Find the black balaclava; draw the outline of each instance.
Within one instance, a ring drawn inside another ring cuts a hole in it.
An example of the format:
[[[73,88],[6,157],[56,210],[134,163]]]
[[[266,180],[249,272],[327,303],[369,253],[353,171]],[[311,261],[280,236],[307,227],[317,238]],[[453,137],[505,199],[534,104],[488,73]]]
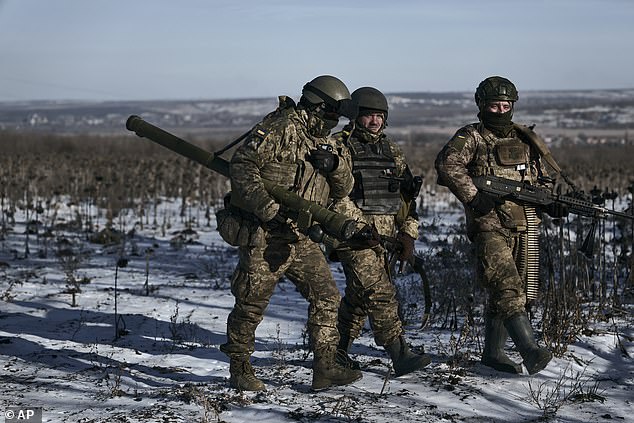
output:
[[[512,122],[514,103],[511,102],[512,107],[508,112],[502,113],[495,113],[486,110],[486,106],[482,108],[478,114],[478,117],[485,127],[495,134],[496,136],[503,137],[508,137],[513,128],[513,122]]]
[[[326,112],[326,107],[325,103],[313,104],[306,100],[303,96],[300,100],[300,104],[308,114],[308,121],[307,123],[308,131],[312,136],[319,137],[325,137],[329,135],[331,130],[335,128],[338,125],[339,121],[338,115],[331,112],[330,113]]]

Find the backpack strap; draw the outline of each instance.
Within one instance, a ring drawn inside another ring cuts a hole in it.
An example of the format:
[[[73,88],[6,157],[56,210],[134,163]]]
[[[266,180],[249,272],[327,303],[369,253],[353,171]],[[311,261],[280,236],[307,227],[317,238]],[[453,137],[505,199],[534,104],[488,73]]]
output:
[[[528,142],[533,147],[534,147],[540,156],[557,174],[561,176],[568,185],[576,191],[576,188],[574,184],[562,170],[552,155],[543,138],[533,131],[534,124],[531,126],[521,125],[514,123],[514,128],[520,137]]]

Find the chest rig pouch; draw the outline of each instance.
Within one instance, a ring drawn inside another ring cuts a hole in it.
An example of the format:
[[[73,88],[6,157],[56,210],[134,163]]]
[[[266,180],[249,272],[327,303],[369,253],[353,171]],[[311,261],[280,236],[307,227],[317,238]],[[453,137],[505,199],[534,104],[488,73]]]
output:
[[[524,175],[529,169],[530,151],[529,146],[517,138],[504,138],[497,139],[493,151],[495,158],[495,164],[491,163],[493,172],[497,176],[518,181],[523,179]],[[496,211],[501,224],[505,228],[520,232],[526,231],[527,225],[526,215],[524,206],[511,201],[505,201],[504,203],[497,206]]]
[[[349,196],[362,211],[367,214],[377,214],[396,215],[401,207],[400,184],[401,179],[396,176],[396,164],[386,141],[380,141],[376,143],[363,143],[354,138],[349,141],[353,164],[352,170],[355,181],[354,188]]]
[[[495,157],[499,165],[505,167],[515,167],[516,172],[517,171],[525,170],[528,166],[529,154],[529,146],[516,138],[503,138],[498,140],[494,148]]]

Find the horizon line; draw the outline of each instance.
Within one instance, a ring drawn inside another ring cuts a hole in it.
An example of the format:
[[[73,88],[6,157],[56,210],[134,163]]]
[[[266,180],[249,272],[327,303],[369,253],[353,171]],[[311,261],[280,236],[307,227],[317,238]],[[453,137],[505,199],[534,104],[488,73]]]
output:
[[[171,98],[109,99],[102,99],[96,98],[88,99],[84,98],[80,99],[67,98],[49,99],[44,98],[40,99],[5,100],[0,99],[0,103],[6,104],[9,103],[97,103],[120,102],[179,102],[202,101],[241,101],[254,100],[277,99],[279,95],[289,95],[287,94],[281,94],[273,96],[244,97],[198,98],[193,97]],[[520,93],[562,93],[585,92],[622,92],[634,90],[634,86],[629,88],[594,88],[572,89],[543,89],[521,90]],[[399,91],[395,92],[384,92],[386,96],[410,95],[415,94],[448,94],[473,95],[473,91]]]

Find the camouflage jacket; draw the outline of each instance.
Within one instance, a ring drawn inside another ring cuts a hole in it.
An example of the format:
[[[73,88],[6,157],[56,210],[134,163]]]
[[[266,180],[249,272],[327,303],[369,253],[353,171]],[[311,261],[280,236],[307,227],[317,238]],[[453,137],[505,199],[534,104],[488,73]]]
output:
[[[332,209],[337,212],[344,214],[353,219],[375,226],[380,235],[394,236],[397,231],[406,233],[415,239],[419,237],[418,230],[419,221],[416,212],[416,201],[407,202],[401,199],[401,209],[397,215],[365,214],[348,196],[333,202]],[[366,131],[356,129],[350,134],[350,126],[346,126],[343,130],[331,136],[339,146],[346,146],[350,148],[349,142],[351,137],[363,143],[376,143],[382,141],[386,141],[390,149],[390,154],[394,159],[396,167],[396,176],[400,178],[404,176],[407,170],[407,163],[401,149],[383,133],[377,137],[370,134]],[[350,166],[352,169],[353,165],[351,162]]]
[[[435,163],[439,184],[447,186],[456,197],[464,204],[467,221],[467,229],[470,239],[476,232],[493,231],[524,230],[526,225],[523,207],[509,201],[499,205],[491,212],[483,216],[467,205],[475,196],[478,191],[471,178],[475,176],[494,175],[518,181],[527,181],[534,184],[543,172],[538,153],[527,141],[522,139],[513,131],[508,138],[499,138],[479,123],[473,123],[458,130],[437,156]]]
[[[325,206],[329,197],[342,198],[349,194],[354,182],[349,165],[350,161],[345,148],[337,147],[331,139],[311,136],[308,132],[308,115],[304,110],[298,109],[292,99],[280,95],[278,109],[268,115],[254,127],[243,143],[235,152],[231,160],[230,168],[232,193],[231,200],[233,204],[256,215],[262,222],[270,221],[277,213],[280,206],[268,193],[263,186],[262,179],[267,179],[291,190],[306,199]],[[319,144],[330,144],[339,158],[339,164],[334,171],[326,175],[315,170],[307,158],[310,152],[318,148]]]

